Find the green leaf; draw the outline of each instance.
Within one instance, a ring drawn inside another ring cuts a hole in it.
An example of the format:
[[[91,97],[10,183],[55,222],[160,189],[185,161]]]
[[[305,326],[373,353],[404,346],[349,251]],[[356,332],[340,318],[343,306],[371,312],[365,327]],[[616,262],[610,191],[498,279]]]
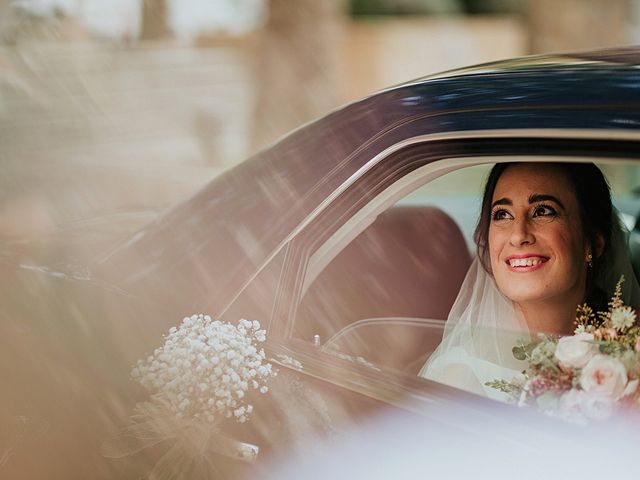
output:
[[[526,346],[521,345],[519,346],[514,346],[512,350],[513,356],[518,360],[522,360],[520,361],[526,360],[527,356],[527,351]]]
[[[508,394],[515,396],[520,393],[522,386],[507,381],[502,379],[499,379],[491,381],[485,383],[485,386],[487,386]]]

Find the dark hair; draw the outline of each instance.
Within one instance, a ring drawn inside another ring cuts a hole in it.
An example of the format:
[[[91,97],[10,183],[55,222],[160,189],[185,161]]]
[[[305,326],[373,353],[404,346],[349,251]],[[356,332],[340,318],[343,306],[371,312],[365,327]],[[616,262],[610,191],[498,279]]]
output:
[[[580,210],[580,219],[584,236],[591,245],[593,253],[593,267],[589,270],[587,290],[591,290],[593,284],[591,279],[598,278],[609,249],[613,224],[610,189],[607,181],[598,167],[591,163],[548,163],[551,167],[560,169],[568,178],[572,186],[577,199]],[[499,179],[504,172],[511,166],[518,163],[498,163],[492,169],[486,181],[480,216],[474,234],[479,258],[484,269],[491,274],[491,270],[488,246],[488,239],[491,216],[491,206],[494,192]],[[604,249],[596,256],[596,241],[598,234],[602,236],[604,243]]]

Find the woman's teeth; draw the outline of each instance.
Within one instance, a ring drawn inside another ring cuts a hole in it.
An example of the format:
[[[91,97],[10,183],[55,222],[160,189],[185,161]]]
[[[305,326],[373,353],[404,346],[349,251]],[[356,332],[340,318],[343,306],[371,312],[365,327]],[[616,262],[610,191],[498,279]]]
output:
[[[531,257],[527,258],[510,259],[508,262],[510,266],[515,267],[528,267],[535,266],[545,261],[541,258],[537,257]]]

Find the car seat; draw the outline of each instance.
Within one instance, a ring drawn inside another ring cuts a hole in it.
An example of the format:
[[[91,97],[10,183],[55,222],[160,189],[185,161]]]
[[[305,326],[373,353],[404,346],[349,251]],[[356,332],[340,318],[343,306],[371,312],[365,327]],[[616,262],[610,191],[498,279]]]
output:
[[[344,328],[360,320],[380,318],[402,318],[405,326],[407,317],[445,321],[471,262],[469,250],[458,225],[443,211],[431,206],[396,206],[384,212],[366,229],[333,259],[310,287],[298,308],[295,336],[311,340],[317,334],[322,344]],[[376,337],[376,331],[382,336],[393,334],[388,324],[397,322],[369,322],[363,327],[350,330],[349,339],[365,331],[368,338]],[[431,324],[431,328],[417,328],[421,337],[413,338],[425,344],[437,344],[441,338],[433,340],[433,336],[443,334]],[[340,341],[341,349],[348,343],[366,345],[367,341]],[[387,345],[396,344],[390,340]]]

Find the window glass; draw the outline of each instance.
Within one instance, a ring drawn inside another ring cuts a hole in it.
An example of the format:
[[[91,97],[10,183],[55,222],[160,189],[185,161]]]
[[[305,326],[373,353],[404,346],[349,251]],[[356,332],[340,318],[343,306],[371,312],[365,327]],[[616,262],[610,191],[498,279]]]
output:
[[[353,240],[341,249],[310,283],[297,309],[294,336],[311,342],[316,341],[323,349],[334,351],[365,364],[382,365],[413,373],[417,372],[442,339],[444,323],[475,253],[473,234],[480,210],[482,190],[492,164],[485,164],[458,169],[441,176],[412,191],[383,212]],[[600,166],[610,182],[614,204],[619,210],[624,222],[631,230],[640,209],[640,168],[628,163],[605,163]],[[635,232],[631,232],[630,245],[633,254]],[[640,240],[637,251],[640,258]]]
[[[492,165],[478,165],[457,170],[440,177],[419,188],[399,201],[397,205],[429,205],[436,206],[454,219],[460,228],[471,251],[475,249],[472,237],[479,213],[483,186]]]
[[[483,165],[461,169],[439,177],[415,190],[379,215],[374,222],[342,249],[312,282],[303,297],[297,311],[295,337],[318,342],[325,348],[393,368],[418,370],[429,350],[434,349],[442,337],[442,326],[470,263],[473,249],[472,234],[478,213],[482,185],[490,166]]]
[[[624,222],[626,227],[630,230],[634,229],[636,219],[640,210],[640,167],[632,165],[601,164],[600,167],[610,184],[614,206],[618,209]]]

